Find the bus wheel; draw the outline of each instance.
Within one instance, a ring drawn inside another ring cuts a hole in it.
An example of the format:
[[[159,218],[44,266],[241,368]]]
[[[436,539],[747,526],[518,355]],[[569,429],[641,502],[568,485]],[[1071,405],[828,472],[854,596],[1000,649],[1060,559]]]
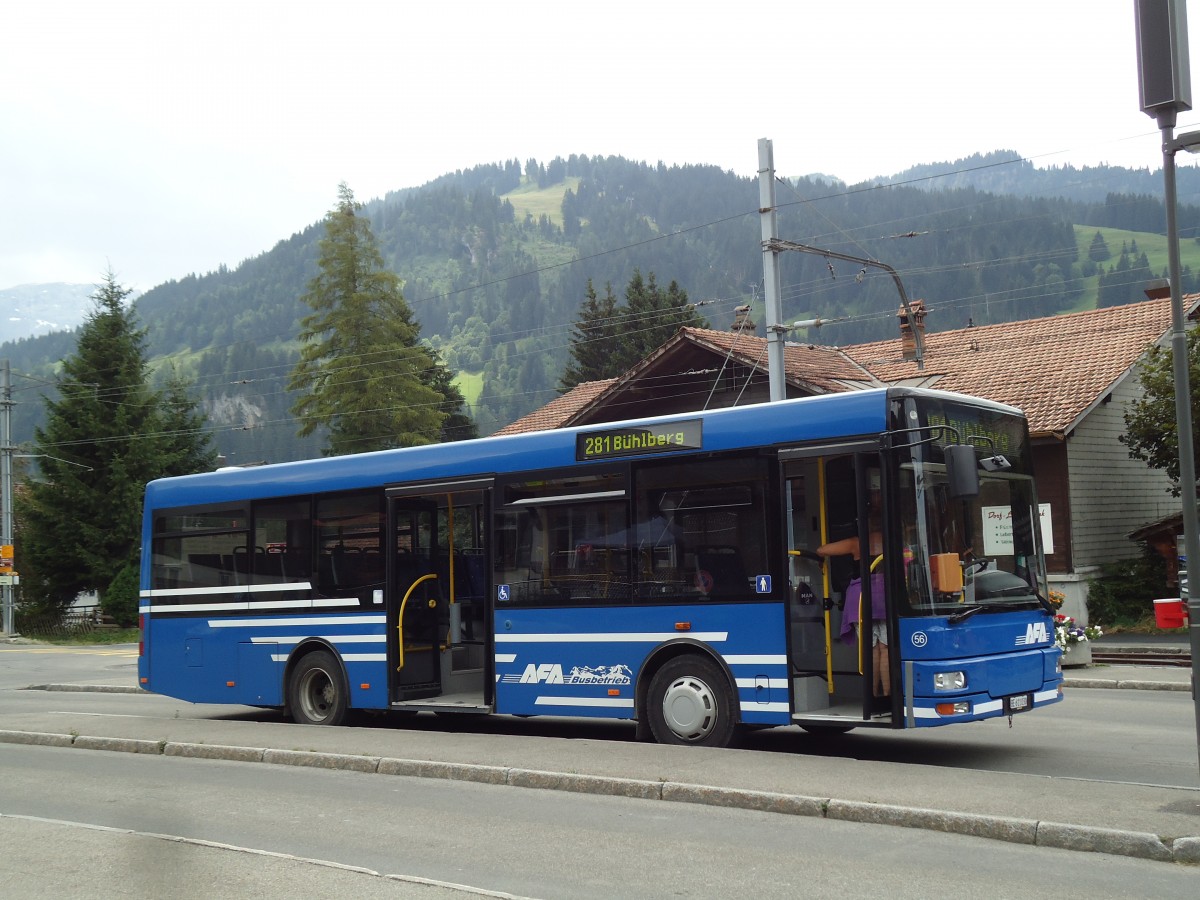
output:
[[[289,706],[293,719],[300,724],[327,725],[340,725],[346,720],[348,691],[337,660],[327,651],[316,651],[306,655],[297,665],[290,680],[289,689]]]
[[[658,743],[721,747],[728,746],[734,737],[736,725],[733,713],[733,702],[726,677],[713,662],[700,656],[688,655],[671,659],[654,675],[648,691],[647,716],[653,736]]]

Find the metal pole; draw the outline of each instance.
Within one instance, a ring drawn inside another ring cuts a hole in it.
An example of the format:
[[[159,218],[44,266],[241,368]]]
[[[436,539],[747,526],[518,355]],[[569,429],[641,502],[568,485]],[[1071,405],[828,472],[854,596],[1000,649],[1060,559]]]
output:
[[[1189,375],[1189,357],[1185,318],[1182,304],[1180,262],[1176,204],[1175,155],[1178,149],[1174,136],[1174,115],[1160,117],[1161,123],[1172,317],[1172,356],[1178,435],[1179,465],[1179,483],[1182,500],[1182,521],[1188,572],[1188,586],[1189,633],[1192,661],[1192,693],[1196,723],[1198,753],[1200,750],[1200,693],[1197,689],[1196,662],[1200,657],[1200,592],[1195,588],[1200,580],[1200,531],[1198,527],[1194,446]]]
[[[5,359],[0,374],[0,505],[2,509],[0,516],[0,544],[9,545],[13,544],[13,460],[14,448],[11,441],[11,409],[13,404],[9,360]],[[10,583],[0,584],[0,600],[2,604],[2,625],[0,631],[7,635],[14,634],[13,609],[13,588]]]
[[[924,340],[921,329],[917,329],[913,309],[897,271],[891,265],[869,258],[855,256],[782,239],[773,239],[770,243],[775,251],[791,250],[823,256],[827,259],[832,258],[880,268],[888,272],[897,288],[903,309],[908,317],[914,337],[918,370],[924,370]],[[790,327],[799,327],[797,323]],[[828,322],[833,320],[823,320]]]
[[[772,143],[768,138],[759,139],[760,214],[763,246],[765,313],[767,336],[767,358],[771,401],[783,400],[786,396],[786,387],[780,277],[778,253],[774,245],[777,239],[777,215],[776,210]]]

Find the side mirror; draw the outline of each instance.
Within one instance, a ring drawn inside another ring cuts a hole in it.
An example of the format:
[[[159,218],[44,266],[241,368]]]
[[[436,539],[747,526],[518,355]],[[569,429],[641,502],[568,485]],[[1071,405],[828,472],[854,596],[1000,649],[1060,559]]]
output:
[[[975,448],[970,445],[947,445],[943,449],[947,471],[949,496],[956,499],[979,496],[980,484]]]

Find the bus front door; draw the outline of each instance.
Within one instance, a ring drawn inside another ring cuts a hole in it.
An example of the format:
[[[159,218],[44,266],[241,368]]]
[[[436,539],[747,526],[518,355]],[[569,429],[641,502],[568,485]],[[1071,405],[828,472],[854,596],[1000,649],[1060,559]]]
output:
[[[842,730],[872,721],[882,724],[889,719],[890,703],[872,688],[878,656],[872,652],[873,633],[887,633],[885,620],[875,630],[871,610],[882,608],[884,585],[879,553],[862,554],[861,538],[877,551],[880,538],[879,509],[870,498],[879,496],[878,454],[843,452],[837,454],[797,453],[785,459],[784,472],[789,588],[790,650],[794,719],[812,730],[842,726]]]

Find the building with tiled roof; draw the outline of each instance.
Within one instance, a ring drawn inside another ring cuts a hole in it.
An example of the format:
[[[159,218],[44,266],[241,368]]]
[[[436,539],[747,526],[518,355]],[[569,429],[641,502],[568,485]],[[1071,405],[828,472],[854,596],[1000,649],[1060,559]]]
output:
[[[1138,554],[1128,534],[1178,508],[1165,474],[1131,458],[1119,440],[1126,410],[1142,394],[1134,372],[1139,359],[1155,344],[1169,342],[1171,315],[1169,298],[1024,321],[935,332],[922,331],[923,361],[917,365],[912,335],[839,348],[795,342],[784,345],[786,396],[796,397],[899,384],[930,387],[984,397],[1024,409],[1033,435],[1039,496],[1053,523],[1047,560],[1057,587],[1068,595],[1067,611],[1085,620],[1086,579],[1105,562]],[[769,399],[766,340],[750,332],[685,328],[645,360],[619,378],[586,383],[500,431],[504,434],[615,421],[636,417],[763,402]],[[1200,305],[1200,298],[1191,297],[1190,311]]]

